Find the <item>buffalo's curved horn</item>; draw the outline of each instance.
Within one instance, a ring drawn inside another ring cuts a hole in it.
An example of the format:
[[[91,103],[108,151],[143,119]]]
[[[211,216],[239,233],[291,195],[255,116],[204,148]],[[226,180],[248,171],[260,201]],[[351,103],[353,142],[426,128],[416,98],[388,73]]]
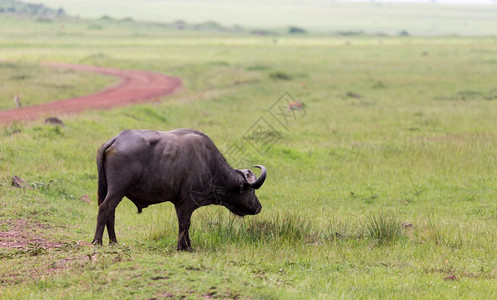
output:
[[[261,173],[260,175],[255,182],[251,183],[249,183],[249,186],[255,189],[259,189],[263,184],[266,178],[267,174],[266,168],[264,166],[260,165],[255,165],[254,167],[261,169]]]

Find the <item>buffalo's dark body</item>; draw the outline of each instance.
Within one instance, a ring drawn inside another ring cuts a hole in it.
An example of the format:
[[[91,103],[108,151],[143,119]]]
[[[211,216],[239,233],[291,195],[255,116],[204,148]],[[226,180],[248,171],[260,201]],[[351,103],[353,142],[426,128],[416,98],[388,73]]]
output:
[[[209,137],[197,131],[188,129],[179,129],[163,132],[140,130],[125,130],[99,148],[97,153],[98,181],[98,199],[99,207],[96,231],[93,243],[101,244],[105,226],[111,243],[117,243],[114,227],[115,209],[123,197],[127,197],[136,205],[139,212],[150,205],[170,201],[175,205],[179,226],[178,250],[190,250],[191,245],[188,233],[191,215],[195,209],[204,205],[215,204],[223,205],[239,216],[259,213],[262,207],[255,194],[255,190],[261,186],[266,176],[265,168],[261,166],[262,172],[258,180],[250,170],[232,169]]]

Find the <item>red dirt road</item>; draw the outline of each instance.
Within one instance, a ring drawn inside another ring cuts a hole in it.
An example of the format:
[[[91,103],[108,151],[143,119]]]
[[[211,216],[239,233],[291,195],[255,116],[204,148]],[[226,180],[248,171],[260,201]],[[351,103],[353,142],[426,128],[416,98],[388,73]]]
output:
[[[0,111],[0,123],[8,124],[18,120],[32,120],[40,117],[49,116],[58,116],[62,114],[69,114],[91,109],[107,109],[118,106],[122,106],[134,103],[148,101],[173,93],[182,87],[181,79],[147,71],[131,70],[123,70],[81,65],[52,63],[46,65],[58,68],[67,68],[75,70],[92,72],[120,77],[122,80],[119,84],[107,88],[97,93],[75,98],[60,100],[43,104],[15,109]]]

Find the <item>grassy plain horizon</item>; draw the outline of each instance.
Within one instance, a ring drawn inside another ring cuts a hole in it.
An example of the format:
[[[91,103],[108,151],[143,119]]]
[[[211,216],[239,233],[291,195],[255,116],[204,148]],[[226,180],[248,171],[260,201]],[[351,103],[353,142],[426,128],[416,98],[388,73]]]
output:
[[[255,0],[232,1],[224,0],[213,0],[165,1],[151,0],[141,1],[135,0],[119,1],[115,0],[99,1],[67,0],[42,0],[40,2],[56,8],[64,7],[68,13],[86,18],[98,18],[106,15],[116,18],[131,18],[142,21],[169,22],[180,20],[192,23],[214,21],[226,26],[238,25],[251,29],[282,30],[294,25],[319,34],[332,34],[338,32],[363,32],[367,34],[377,34],[396,35],[403,31],[412,35],[431,36],[459,35],[466,36],[497,36],[497,5],[458,5],[426,3],[388,3],[370,2],[362,3],[331,1],[295,1],[275,0],[271,1]]]
[[[26,249],[0,248],[0,299],[77,298],[285,298],[495,298],[497,224],[495,155],[497,148],[495,61],[496,37],[357,37],[283,36],[273,37],[216,33],[180,32],[126,22],[94,20],[44,23],[36,20],[1,19],[0,24],[0,60],[8,60],[22,72],[22,65],[50,61],[90,64],[117,68],[150,70],[183,78],[185,89],[158,102],[61,117],[66,126],[54,127],[39,121],[17,123],[0,128],[0,231],[15,230],[14,222],[25,222],[26,233],[61,245],[55,248],[35,244]],[[116,229],[121,246],[88,247],[78,241],[91,241],[97,214],[95,149],[125,128],[167,130],[181,127],[194,128],[208,134],[235,168],[251,167],[248,162],[266,165],[269,179],[257,193],[263,207],[261,214],[241,219],[233,217],[225,208],[214,206],[201,208],[192,216],[192,253],[175,252],[177,224],[171,203],[150,206],[139,216],[131,202],[124,198],[116,212]],[[268,151],[247,151],[247,165],[241,165],[226,151],[261,117],[267,118],[282,136]],[[291,120],[287,128],[280,127],[267,110],[285,91],[305,103],[307,114]],[[23,85],[45,95],[49,88],[29,80],[56,70],[32,68]],[[27,180],[33,189],[13,189],[9,182],[15,174]],[[63,84],[73,88],[81,82],[75,76]],[[84,193],[90,197],[92,204],[78,200]],[[400,227],[405,221],[415,227]],[[92,93],[96,85],[85,87]]]

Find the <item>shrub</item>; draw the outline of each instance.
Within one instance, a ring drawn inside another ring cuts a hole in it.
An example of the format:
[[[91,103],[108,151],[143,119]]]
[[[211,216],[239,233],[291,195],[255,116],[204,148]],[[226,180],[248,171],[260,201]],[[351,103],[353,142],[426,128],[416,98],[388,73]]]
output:
[[[291,28],[290,26],[288,33],[291,34],[307,34],[306,30],[305,30],[301,28],[292,26]]]
[[[275,72],[270,74],[270,78],[278,80],[291,80],[292,78],[291,76],[283,72]]]

